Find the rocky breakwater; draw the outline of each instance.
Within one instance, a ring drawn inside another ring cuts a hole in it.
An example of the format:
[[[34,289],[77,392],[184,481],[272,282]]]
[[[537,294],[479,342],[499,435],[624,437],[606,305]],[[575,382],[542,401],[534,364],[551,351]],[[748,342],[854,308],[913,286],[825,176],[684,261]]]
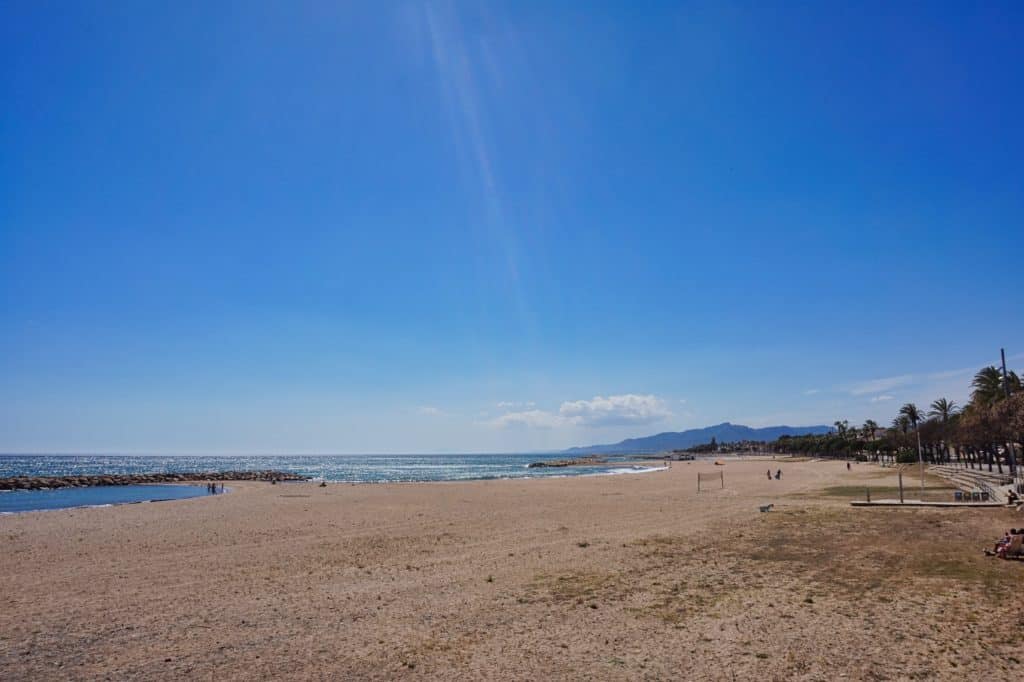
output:
[[[32,476],[0,478],[0,490],[40,490],[60,488],[119,485],[131,485],[165,483],[178,483],[208,481],[291,481],[308,480],[307,476],[286,472],[267,470],[257,471],[188,472],[137,474],[81,475],[52,477],[46,476]]]
[[[529,464],[527,468],[554,468],[574,466],[582,466],[606,463],[607,459],[594,455],[590,455],[581,457],[569,459],[545,461],[534,462]]]

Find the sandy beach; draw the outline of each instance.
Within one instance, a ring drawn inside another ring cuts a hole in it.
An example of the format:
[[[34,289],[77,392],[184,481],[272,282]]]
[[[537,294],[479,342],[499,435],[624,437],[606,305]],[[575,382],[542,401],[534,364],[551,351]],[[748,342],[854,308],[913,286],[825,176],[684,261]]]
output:
[[[783,460],[674,463],[670,470],[643,474],[548,479],[374,485],[237,483],[227,495],[172,502],[0,516],[0,679],[776,679],[968,679],[1020,670],[1024,629],[1019,607],[1024,562],[999,561],[981,556],[1002,529],[1024,524],[1024,517],[1008,510],[856,509],[848,505],[853,487],[889,485],[894,475],[873,465]],[[725,471],[726,490],[696,491],[696,471]],[[767,467],[783,469],[782,481],[767,480]]]

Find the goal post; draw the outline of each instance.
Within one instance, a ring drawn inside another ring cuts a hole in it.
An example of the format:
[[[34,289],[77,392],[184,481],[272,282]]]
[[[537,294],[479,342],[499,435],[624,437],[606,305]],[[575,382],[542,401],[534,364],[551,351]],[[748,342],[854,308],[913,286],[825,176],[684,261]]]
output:
[[[698,472],[697,475],[697,488],[699,492],[710,487],[715,487],[714,482],[719,482],[719,488],[724,489],[724,472],[722,471],[715,472],[704,473]]]

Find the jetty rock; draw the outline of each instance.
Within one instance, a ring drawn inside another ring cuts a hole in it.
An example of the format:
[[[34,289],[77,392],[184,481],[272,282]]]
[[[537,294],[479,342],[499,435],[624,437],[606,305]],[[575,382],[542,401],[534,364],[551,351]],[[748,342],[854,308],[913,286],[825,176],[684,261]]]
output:
[[[595,454],[583,457],[568,459],[535,462],[528,464],[528,468],[556,468],[574,466],[584,466],[604,463],[608,460]]]
[[[287,472],[271,470],[255,471],[187,472],[130,474],[78,475],[54,477],[50,476],[27,476],[0,478],[0,490],[36,490],[75,487],[82,487],[163,483],[174,483],[198,481],[295,481],[308,480],[308,476]]]

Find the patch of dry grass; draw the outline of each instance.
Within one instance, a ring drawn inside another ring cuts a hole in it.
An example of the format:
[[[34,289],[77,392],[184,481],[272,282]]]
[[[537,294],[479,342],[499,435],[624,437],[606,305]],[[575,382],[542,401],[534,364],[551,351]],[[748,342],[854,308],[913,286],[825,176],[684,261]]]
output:
[[[555,603],[571,603],[582,604],[589,601],[598,601],[605,602],[622,599],[631,593],[631,587],[622,572],[596,572],[575,571],[555,575],[543,574],[536,576],[529,589],[527,596],[519,599],[521,603],[540,601],[549,601]]]
[[[830,508],[785,510],[757,517],[743,527],[724,523],[697,542],[694,538],[659,535],[642,538],[628,545],[633,551],[626,563],[606,572],[581,572],[538,576],[531,587],[531,599],[562,603],[622,603],[626,612],[640,618],[652,617],[678,626],[699,615],[728,612],[755,593],[776,595],[770,599],[811,607],[822,600],[844,604],[887,604],[919,600],[922,595],[951,594],[968,587],[976,598],[999,600],[1024,577],[1024,562],[1001,562],[981,555],[992,524],[991,517],[965,510],[853,510]]]

